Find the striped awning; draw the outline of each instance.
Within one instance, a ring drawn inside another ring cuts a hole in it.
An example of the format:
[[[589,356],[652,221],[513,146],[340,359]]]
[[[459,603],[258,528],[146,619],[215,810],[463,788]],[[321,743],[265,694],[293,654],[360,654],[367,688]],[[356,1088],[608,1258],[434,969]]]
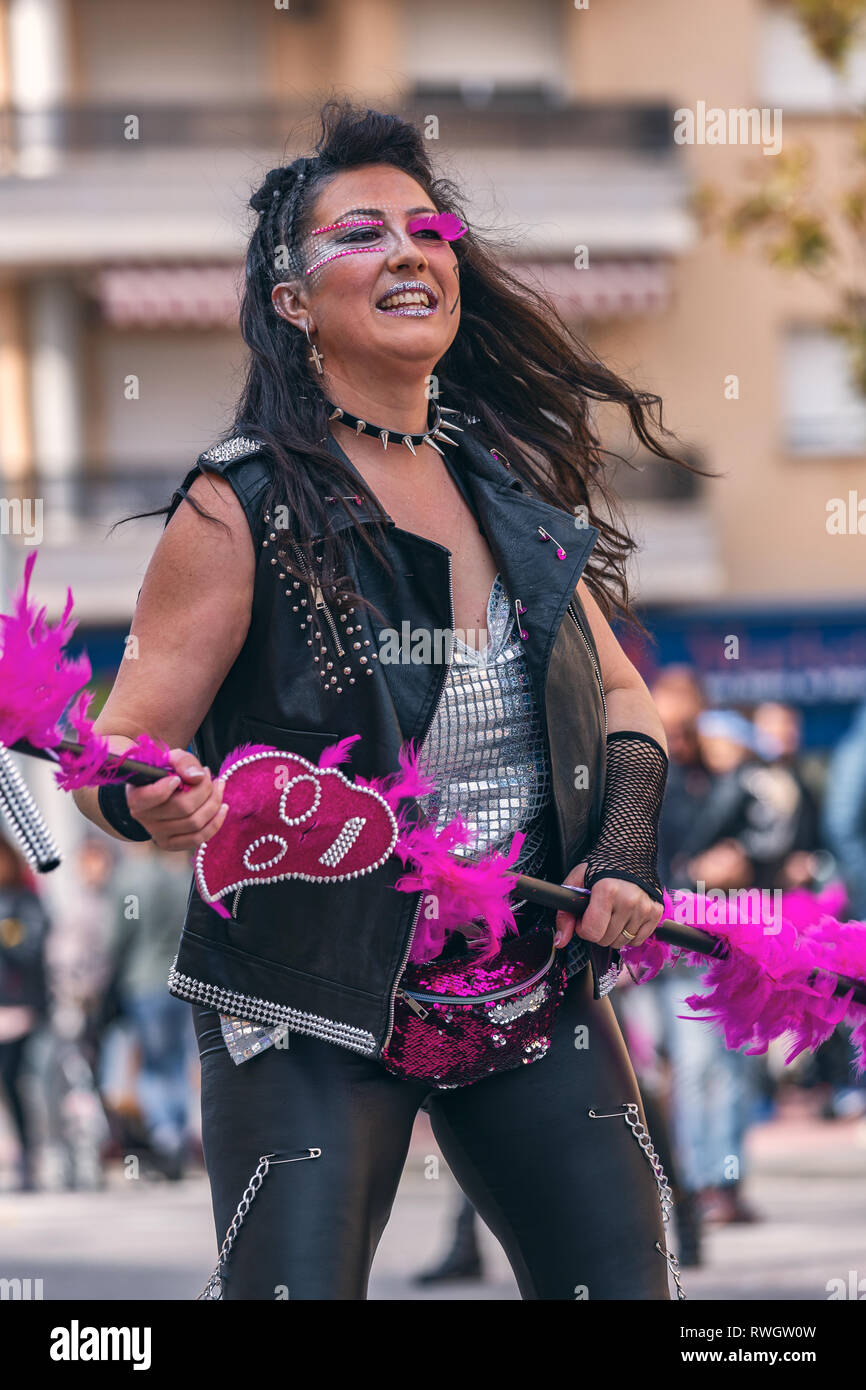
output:
[[[671,294],[672,275],[670,261],[658,259],[618,258],[603,260],[580,270],[564,262],[523,262],[513,266],[514,273],[534,288],[541,288],[553,301],[563,319],[590,319],[603,320],[657,314],[667,307]]]
[[[105,267],[96,272],[92,288],[106,322],[118,328],[195,328],[230,327],[237,324],[243,269],[238,263],[186,265],[122,265]],[[517,262],[512,265],[514,273],[552,298],[563,319],[614,319],[658,313],[668,305],[671,292],[671,264],[668,260],[620,258],[600,261],[582,270],[563,262]]]
[[[104,267],[96,273],[92,288],[106,322],[118,328],[204,328],[237,326],[243,269],[237,262],[194,265],[128,265]]]

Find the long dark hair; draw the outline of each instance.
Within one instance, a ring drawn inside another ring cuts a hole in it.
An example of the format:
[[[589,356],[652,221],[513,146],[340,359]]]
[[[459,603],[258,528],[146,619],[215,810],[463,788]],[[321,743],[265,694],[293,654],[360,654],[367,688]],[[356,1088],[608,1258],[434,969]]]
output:
[[[332,509],[323,499],[332,493],[351,517],[352,507],[340,495],[360,493],[375,513],[375,497],[322,442],[330,429],[325,399],[308,364],[309,347],[305,335],[275,312],[270,296],[274,285],[304,272],[299,251],[320,187],[341,171],[367,164],[392,164],[416,180],[437,210],[457,213],[470,230],[452,244],[459,263],[461,314],[459,333],[435,369],[443,404],[479,418],[479,433],[544,500],[582,516],[601,531],[583,578],[608,619],[616,614],[643,629],[631,610],[625,562],[634,548],[606,476],[607,459],[621,457],[603,448],[591,416],[592,402],[610,402],[625,408],[638,442],[659,458],[697,473],[703,471],[668,452],[661,439],[676,439],[662,424],[662,398],[629,386],[576,337],[543,294],[526,286],[499,263],[496,245],[474,229],[461,204],[460,189],[450,180],[435,176],[423,139],[416,127],[396,114],[361,108],[342,97],[325,102],[314,155],[272,168],[249,202],[259,216],[249,244],[240,325],[249,353],[242,392],[228,436],[239,433],[266,443],[276,465],[266,502],[270,514],[284,504],[291,536],[305,553],[302,567],[286,554],[285,569],[300,578],[311,564],[314,537],[323,589],[346,592],[347,547],[361,539],[383,563],[381,527],[357,524],[329,534]]]

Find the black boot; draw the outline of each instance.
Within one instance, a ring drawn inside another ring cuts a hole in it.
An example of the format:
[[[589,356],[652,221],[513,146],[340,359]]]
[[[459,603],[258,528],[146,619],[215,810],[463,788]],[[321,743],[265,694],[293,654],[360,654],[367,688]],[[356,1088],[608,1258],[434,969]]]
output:
[[[453,1244],[439,1264],[417,1274],[412,1281],[418,1285],[426,1285],[442,1281],[465,1279],[480,1279],[482,1275],[482,1264],[475,1231],[475,1212],[471,1203],[464,1197],[455,1223]]]

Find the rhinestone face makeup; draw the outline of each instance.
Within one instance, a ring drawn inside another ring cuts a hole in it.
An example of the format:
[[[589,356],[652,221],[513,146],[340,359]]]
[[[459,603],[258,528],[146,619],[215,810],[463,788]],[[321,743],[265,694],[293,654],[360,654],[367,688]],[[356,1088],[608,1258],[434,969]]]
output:
[[[375,311],[393,316],[428,317],[435,313],[440,299],[435,291],[426,282],[419,280],[405,280],[393,284],[377,303]]]
[[[465,235],[469,228],[455,214],[439,212],[433,208],[418,208],[408,212],[402,207],[388,203],[381,207],[351,208],[340,213],[333,221],[314,228],[300,239],[298,248],[302,262],[307,264],[306,276],[316,275],[333,262],[351,254],[377,251],[384,257],[391,256],[400,245],[423,248],[425,253],[435,256],[446,252],[447,244]],[[410,309],[402,311],[400,316],[422,316]],[[434,312],[435,308],[420,306],[424,316]],[[448,259],[453,262],[453,251]]]
[[[327,263],[335,259],[349,255],[379,251],[379,247],[351,247],[332,252],[322,257],[306,270],[305,274],[310,275]]]
[[[328,232],[342,228],[361,226],[379,226],[383,225],[382,219],[347,219],[313,229],[309,235],[316,236]]]

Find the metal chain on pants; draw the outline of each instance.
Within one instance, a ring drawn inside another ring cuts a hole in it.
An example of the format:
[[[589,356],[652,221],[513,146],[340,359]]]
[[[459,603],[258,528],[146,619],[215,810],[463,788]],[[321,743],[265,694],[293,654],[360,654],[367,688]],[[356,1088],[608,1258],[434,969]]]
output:
[[[289,1158],[278,1159],[274,1153],[261,1156],[258,1165],[247,1186],[224,1238],[215,1268],[196,1301],[206,1300],[213,1301],[222,1299],[222,1272],[244,1220],[272,1164],[276,1164],[300,1161],[321,1157],[322,1150],[318,1148],[310,1148],[305,1153]]]
[[[622,1117],[630,1129],[651,1166],[658,1187],[663,1223],[666,1227],[673,1207],[673,1195],[660,1159],[641,1120],[638,1104],[634,1102],[623,1102],[619,1111],[600,1114],[591,1108],[588,1112],[589,1117],[594,1119]],[[685,1300],[687,1296],[681,1285],[679,1263],[675,1254],[668,1252],[657,1240],[654,1247],[665,1259],[676,1286],[678,1300]]]

